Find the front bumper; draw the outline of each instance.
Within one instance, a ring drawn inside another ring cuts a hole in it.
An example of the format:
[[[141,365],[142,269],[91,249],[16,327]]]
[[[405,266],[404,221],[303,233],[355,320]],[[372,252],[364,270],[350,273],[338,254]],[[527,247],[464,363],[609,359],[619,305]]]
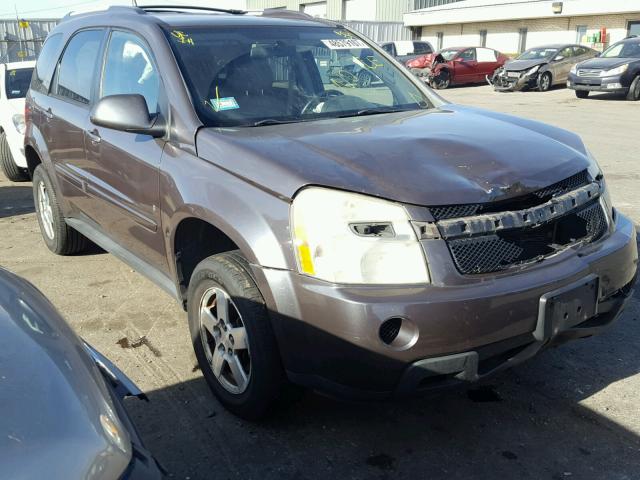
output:
[[[486,78],[488,83],[493,86],[495,91],[519,91],[528,88],[537,88],[537,73],[532,75],[526,75],[523,73],[518,77],[510,77],[507,71],[502,72],[491,77],[487,76]]]
[[[368,398],[380,398],[446,386],[452,383],[475,381],[529,358],[548,345],[598,333],[612,323],[622,309],[636,273],[638,257],[635,230],[632,223],[622,215],[618,215],[615,229],[603,239],[576,250],[570,249],[540,263],[515,272],[464,278],[453,271],[445,281],[426,286],[380,287],[334,285],[284,270],[254,268],[258,284],[268,286],[269,295],[265,295],[287,373],[294,382],[341,396]],[[541,297],[592,276],[599,279],[597,315],[583,324],[560,329],[541,336],[539,314]],[[378,335],[383,322],[395,316],[414,324],[419,333],[415,341],[401,348],[386,345]],[[451,262],[448,252],[444,249],[431,257],[433,261]]]
[[[567,82],[567,87],[574,90],[583,91],[591,91],[615,93],[628,93],[629,87],[625,86],[621,75],[610,77],[580,77],[573,73],[569,75]]]

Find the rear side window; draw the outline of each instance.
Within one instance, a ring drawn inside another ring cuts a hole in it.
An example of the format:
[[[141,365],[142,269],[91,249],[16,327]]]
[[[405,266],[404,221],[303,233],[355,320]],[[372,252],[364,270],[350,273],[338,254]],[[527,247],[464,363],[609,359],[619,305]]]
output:
[[[41,51],[38,57],[35,72],[32,78],[31,87],[35,90],[39,91],[43,93],[48,93],[54,71],[62,46],[63,34],[55,34],[47,38]]]
[[[143,42],[134,34],[118,31],[113,31],[108,48],[101,86],[101,97],[119,94],[141,94],[145,98],[150,114],[158,113],[158,103],[160,84],[158,72],[152,60],[152,56]]]
[[[88,30],[77,33],[68,43],[58,67],[57,79],[55,88],[58,96],[64,97],[83,104],[89,104],[90,101],[96,63],[99,55],[103,34],[103,30]]]
[[[495,62],[497,59],[497,52],[491,49],[485,48],[476,48],[477,56],[477,62]]]
[[[33,69],[31,68],[24,69],[18,69],[8,70],[6,73],[5,84],[5,88],[7,99],[23,98],[25,97],[32,77]]]
[[[414,42],[414,54],[427,54],[432,53],[432,50],[429,44],[425,42]]]

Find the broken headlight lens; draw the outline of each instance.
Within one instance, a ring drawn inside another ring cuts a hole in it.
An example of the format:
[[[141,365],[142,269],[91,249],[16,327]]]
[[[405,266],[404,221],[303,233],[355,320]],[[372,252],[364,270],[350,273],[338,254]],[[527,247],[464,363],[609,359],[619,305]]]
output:
[[[12,121],[16,130],[19,134],[23,135],[26,131],[25,118],[23,114],[16,114],[12,116]]]
[[[528,70],[525,74],[526,76],[530,76],[534,74],[539,70],[540,67],[541,66],[537,65]]]
[[[300,273],[331,282],[349,284],[422,284],[430,282],[423,251],[404,207],[400,204],[363,195],[317,187],[310,187],[301,191],[294,199],[291,216],[294,247]]]

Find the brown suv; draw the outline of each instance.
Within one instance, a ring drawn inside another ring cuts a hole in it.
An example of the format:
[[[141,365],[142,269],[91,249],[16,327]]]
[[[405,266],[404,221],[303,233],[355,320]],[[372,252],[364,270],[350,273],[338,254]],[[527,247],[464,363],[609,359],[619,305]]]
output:
[[[194,347],[204,375],[219,400],[237,414],[254,418],[265,413],[289,382],[337,394],[360,397],[400,395],[478,380],[532,356],[545,346],[598,333],[614,321],[628,298],[638,262],[633,223],[613,209],[600,168],[576,135],[541,123],[446,103],[378,47],[340,25],[291,12],[266,11],[261,15],[191,9],[112,7],[108,11],[68,17],[49,35],[38,62],[27,101],[26,151],[43,239],[53,253],[79,253],[90,239],[146,275],[182,303],[187,311]],[[359,85],[356,74],[365,69],[375,78],[368,86]]]

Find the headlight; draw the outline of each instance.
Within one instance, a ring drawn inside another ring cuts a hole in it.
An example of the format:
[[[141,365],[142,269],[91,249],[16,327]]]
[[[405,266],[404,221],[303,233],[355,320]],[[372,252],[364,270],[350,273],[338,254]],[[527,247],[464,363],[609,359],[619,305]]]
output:
[[[572,74],[576,74],[577,72],[577,68],[578,64],[574,64],[574,66],[573,64],[570,71]]]
[[[14,115],[13,115],[12,119],[14,126],[18,132],[22,135],[26,132],[25,118],[23,114],[16,114]]]
[[[335,283],[356,284],[416,284],[429,282],[428,270],[421,246],[404,207],[396,203],[362,195],[318,187],[311,187],[301,191],[294,199],[291,216],[294,247],[300,273]]]
[[[629,65],[625,64],[618,67],[608,70],[602,71],[600,74],[601,77],[620,75],[626,71]]]
[[[535,66],[527,71],[525,74],[527,76],[533,75],[534,74],[539,70],[540,66],[538,65],[539,66]]]

